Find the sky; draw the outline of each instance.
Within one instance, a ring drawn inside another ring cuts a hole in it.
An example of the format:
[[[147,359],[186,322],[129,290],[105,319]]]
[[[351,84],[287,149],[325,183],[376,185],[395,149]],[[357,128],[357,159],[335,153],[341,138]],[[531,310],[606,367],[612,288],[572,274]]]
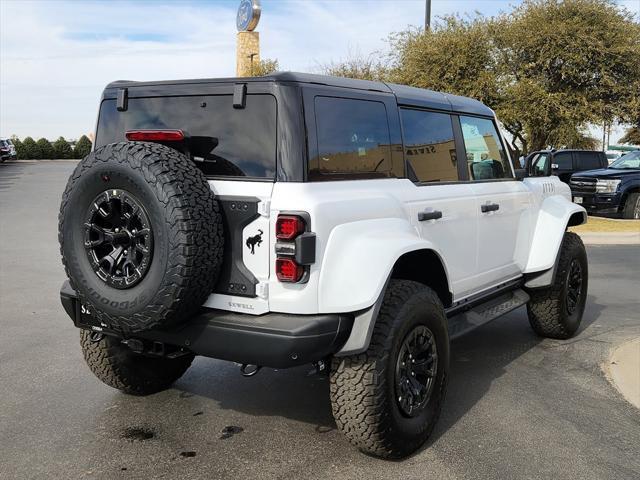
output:
[[[73,139],[93,131],[101,92],[106,84],[115,80],[159,80],[235,76],[236,11],[240,0],[141,0],[135,1],[31,0],[0,0],[0,136],[7,137],[11,135],[56,138],[60,136]],[[322,64],[346,58],[353,54],[384,50],[389,33],[404,30],[408,25],[423,26],[425,0],[262,0],[262,14],[259,26],[262,58],[278,59],[282,70],[318,72]],[[488,17],[509,9],[521,0],[432,0],[432,17],[453,13],[472,14],[477,11]],[[640,0],[620,0],[619,3],[640,16]]]

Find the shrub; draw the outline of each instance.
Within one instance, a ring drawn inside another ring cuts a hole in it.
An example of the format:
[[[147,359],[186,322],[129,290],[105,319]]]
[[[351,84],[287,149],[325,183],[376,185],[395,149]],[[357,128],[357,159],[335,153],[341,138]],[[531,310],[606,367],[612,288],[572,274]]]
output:
[[[74,153],[74,157],[79,159],[83,158],[90,153],[92,146],[90,139],[86,135],[82,135],[75,145]]]
[[[56,156],[52,145],[48,140],[44,138],[40,138],[36,143],[39,153],[38,158],[43,159],[52,159]]]
[[[16,150],[16,154],[18,159],[21,159],[21,153],[23,149],[22,142],[18,137],[14,135],[14,136],[11,137],[11,140]]]
[[[54,156],[58,159],[68,159],[73,158],[73,151],[71,146],[68,141],[63,138],[64,137],[59,137],[53,144]]]
[[[20,149],[21,150],[18,155],[20,159],[40,159],[40,151],[35,141],[32,137],[28,136],[22,141]]]

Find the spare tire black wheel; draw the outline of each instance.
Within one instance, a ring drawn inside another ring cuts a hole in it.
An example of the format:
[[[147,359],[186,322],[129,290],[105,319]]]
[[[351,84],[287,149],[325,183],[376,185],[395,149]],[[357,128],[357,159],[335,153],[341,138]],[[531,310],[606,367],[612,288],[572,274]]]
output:
[[[91,153],[79,163],[69,180],[63,194],[59,218],[59,238],[63,263],[68,277],[81,302],[91,308],[97,319],[113,330],[124,334],[168,327],[186,321],[193,312],[202,305],[215,286],[222,263],[223,245],[223,228],[219,206],[204,176],[185,155],[167,146],[142,142],[123,142],[104,146]]]

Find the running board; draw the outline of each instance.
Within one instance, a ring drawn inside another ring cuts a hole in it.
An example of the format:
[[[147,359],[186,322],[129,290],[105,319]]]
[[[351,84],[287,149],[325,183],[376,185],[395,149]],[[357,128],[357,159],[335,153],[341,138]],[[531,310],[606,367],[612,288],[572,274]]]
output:
[[[450,339],[455,339],[517,308],[526,304],[529,300],[529,295],[521,289],[516,289],[495,297],[464,312],[458,314],[448,319],[448,327]]]

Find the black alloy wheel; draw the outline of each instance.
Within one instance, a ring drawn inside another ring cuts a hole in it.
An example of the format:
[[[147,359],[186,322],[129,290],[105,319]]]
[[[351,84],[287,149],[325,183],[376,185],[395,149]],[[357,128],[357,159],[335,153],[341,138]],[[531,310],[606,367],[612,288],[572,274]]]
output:
[[[153,253],[153,233],[148,215],[141,203],[133,194],[121,189],[110,189],[101,193],[93,200],[87,212],[84,227],[84,244],[89,261],[96,275],[109,286],[119,289],[127,289],[137,284],[145,275],[150,267]]]
[[[579,261],[575,258],[570,262],[569,270],[566,281],[567,282],[566,287],[567,294],[566,295],[566,308],[569,315],[573,314],[579,306],[582,294],[583,277],[582,268]]]
[[[396,366],[396,399],[399,409],[406,417],[413,418],[420,414],[427,404],[434,388],[435,378],[437,372],[438,360],[437,349],[433,333],[425,325],[418,325],[407,334],[399,350]]]

